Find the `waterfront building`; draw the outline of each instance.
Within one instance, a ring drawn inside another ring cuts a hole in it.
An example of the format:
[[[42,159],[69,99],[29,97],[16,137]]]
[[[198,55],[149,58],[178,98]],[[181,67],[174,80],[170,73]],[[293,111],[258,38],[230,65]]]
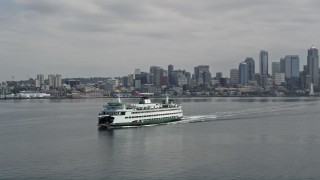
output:
[[[135,69],[133,76],[134,76],[133,79],[134,77],[133,83],[134,81],[134,87],[137,89],[141,88],[141,73],[140,69]]]
[[[42,74],[38,74],[37,77],[36,82],[36,86],[37,88],[41,88],[45,83],[44,82],[44,75]]]
[[[130,87],[134,86],[134,74],[129,74],[128,77],[127,86]],[[111,83],[110,81],[109,83]]]
[[[228,87],[230,84],[230,78],[220,78],[220,85],[223,87]]]
[[[168,84],[171,85],[173,84],[174,78],[173,76],[174,66],[170,64],[169,66],[168,64]]]
[[[314,46],[312,46],[308,51],[307,61],[308,71],[309,76],[310,74],[311,84],[312,82],[315,86],[319,85],[319,60],[318,49]]]
[[[36,88],[40,88],[41,87],[40,82],[37,78],[35,81],[35,86]]]
[[[191,75],[192,77],[191,73],[184,70],[184,73],[183,74],[187,77],[188,81],[187,84],[190,85],[191,83]]]
[[[196,67],[194,67],[194,73],[195,81],[196,81],[198,85],[204,83],[202,84],[208,83],[208,85],[211,81],[211,74],[209,70],[209,65],[200,65]],[[204,79],[204,75],[205,77],[207,79]],[[210,80],[209,78],[210,75]]]
[[[145,72],[141,72],[141,84],[151,84],[150,75],[150,73]]]
[[[80,81],[78,80],[74,80],[70,79],[72,80],[68,80],[67,79],[66,84],[70,86],[70,88],[75,88],[80,85]]]
[[[151,80],[151,84],[152,84],[156,87],[161,87],[161,76],[163,69],[161,67],[155,66],[151,66],[150,69]]]
[[[1,92],[0,97],[4,98],[6,94],[9,94],[9,87],[7,83],[8,82],[4,82],[0,83],[0,90],[1,90],[0,94]]]
[[[174,78],[173,84],[177,86],[183,87],[181,86],[188,84],[188,78],[181,72],[177,72],[173,75],[176,75],[172,78]]]
[[[261,85],[261,74],[257,73],[255,73],[254,76],[254,82],[255,80],[260,87]]]
[[[208,84],[206,85],[211,84],[211,81],[212,77],[210,72],[208,71],[206,71],[202,73],[203,84]]]
[[[168,84],[168,72],[169,71],[162,69],[160,77],[161,79],[160,85],[163,86],[167,86]]]
[[[180,69],[178,70],[174,70],[172,73],[172,84],[170,85],[181,86],[185,85],[190,84],[190,73],[185,71],[186,70]]]
[[[55,87],[54,88],[62,87],[62,76],[60,74],[56,74],[55,79]]]
[[[285,58],[280,58],[280,71],[281,73],[285,73]]]
[[[285,78],[299,77],[300,72],[299,69],[299,56],[295,55],[288,55],[284,57],[285,61]]]
[[[247,64],[247,77],[248,75],[247,79],[248,81],[252,81],[253,80],[253,76],[255,73],[255,62],[253,58],[251,57],[247,57],[244,62]]]
[[[132,77],[136,80],[140,80],[141,78],[141,73],[140,69],[135,69],[134,73],[134,77]]]
[[[264,50],[261,50],[260,53],[260,74],[263,75],[268,75],[268,52]]]
[[[237,69],[231,69],[230,72],[230,84],[233,85],[237,85],[239,82],[239,70]]]
[[[275,79],[275,73],[280,73],[280,62],[272,62],[272,78]]]
[[[289,90],[296,90],[300,89],[301,85],[300,84],[301,77],[300,79],[299,62],[299,56],[297,55],[286,55],[285,58],[281,59],[282,60],[280,63],[281,68],[284,69],[284,73],[286,84],[286,88]],[[281,63],[282,61],[282,65]]]
[[[219,80],[223,77],[222,72],[217,72],[216,75],[216,80]]]
[[[55,74],[49,74],[48,77],[49,88],[51,89],[55,89],[59,87],[62,87],[62,76],[59,74],[53,75]]]
[[[285,82],[285,74],[284,73],[276,72],[274,76],[274,82],[276,85],[280,85]]]
[[[55,87],[55,75],[53,74],[49,74],[48,77],[48,82],[50,89],[56,88]]]
[[[120,84],[120,83],[119,79],[115,78],[110,78],[106,80],[106,83],[112,85],[113,89],[118,88]]]
[[[128,89],[128,76],[124,76],[122,77],[121,78],[121,83],[123,87],[127,87]]]
[[[136,89],[140,89],[141,87],[141,80],[139,79],[135,79],[134,82],[134,88]]]
[[[246,85],[248,82],[248,66],[246,62],[241,62],[239,65],[239,84]]]

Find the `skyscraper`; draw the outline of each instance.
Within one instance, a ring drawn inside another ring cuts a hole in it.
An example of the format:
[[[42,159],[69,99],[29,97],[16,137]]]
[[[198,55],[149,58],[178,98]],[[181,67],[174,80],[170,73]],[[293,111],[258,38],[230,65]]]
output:
[[[51,88],[55,88],[55,75],[53,74],[49,74],[48,77],[48,81],[50,89]]]
[[[237,69],[231,69],[230,72],[230,84],[233,85],[237,85],[239,82],[239,70]]]
[[[202,75],[203,83],[204,84],[211,84],[211,73],[209,71],[205,71],[200,75]]]
[[[40,85],[43,85],[44,83],[44,75],[42,74],[38,74],[37,76],[37,80],[39,80]]]
[[[319,60],[318,49],[314,46],[312,46],[308,51],[307,61],[308,71],[308,75],[310,75],[310,82],[314,84],[315,85],[319,85]]]
[[[140,69],[135,69],[134,74],[134,87],[137,89],[141,88],[141,73]]]
[[[168,80],[169,84],[173,84],[174,78],[173,76],[174,66],[170,64],[169,66],[168,64]]]
[[[211,79],[211,74],[209,70],[209,66],[207,65],[200,65],[196,67],[194,67],[194,74],[195,80],[198,84],[205,83],[210,83],[208,82],[207,82],[209,75]],[[204,75],[207,78],[205,79],[204,80]]]
[[[219,80],[221,79],[223,75],[222,76],[222,72],[217,72],[216,75],[216,79]]]
[[[154,86],[159,87],[161,87],[161,76],[163,69],[161,67],[155,66],[151,66],[150,69],[151,78],[151,82]]]
[[[275,79],[275,73],[280,73],[280,62],[272,62],[272,78]]]
[[[141,84],[150,84],[151,83],[150,80],[151,82],[150,77],[150,73],[145,72],[141,72]]]
[[[60,74],[56,74],[55,79],[55,87],[53,88],[62,87],[62,79]]]
[[[43,86],[44,84],[44,75],[42,74],[38,74],[37,76],[36,83],[36,87],[39,88]]]
[[[299,77],[300,72],[299,69],[299,56],[295,55],[289,55],[285,56],[285,78]]]
[[[255,73],[255,62],[253,58],[251,57],[247,57],[244,62],[247,64],[247,74],[248,78],[247,76],[247,81],[253,80],[254,79],[253,76]]]
[[[48,76],[49,87],[52,89],[54,89],[58,87],[62,87],[62,79],[60,74],[55,74],[57,75],[51,74],[49,75]]]
[[[285,58],[280,58],[280,73],[284,73],[285,71]]]
[[[268,52],[264,50],[261,50],[260,53],[260,74],[263,75],[268,75]]]
[[[246,62],[243,62],[239,64],[239,83],[244,85],[248,83],[248,66]]]
[[[136,80],[140,80],[141,78],[141,73],[140,69],[135,69],[134,72],[134,79]]]

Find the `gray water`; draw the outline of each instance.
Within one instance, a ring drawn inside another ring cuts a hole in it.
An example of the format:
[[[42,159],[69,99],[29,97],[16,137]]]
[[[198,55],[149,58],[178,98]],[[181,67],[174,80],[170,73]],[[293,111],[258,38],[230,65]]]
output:
[[[96,125],[97,121],[97,115],[108,99],[52,100],[0,100],[0,179],[260,179],[320,179],[320,98],[304,97],[306,98],[200,98],[178,99],[183,105],[185,118],[179,122],[160,125],[110,130],[99,130]],[[130,104],[138,99],[122,99]]]

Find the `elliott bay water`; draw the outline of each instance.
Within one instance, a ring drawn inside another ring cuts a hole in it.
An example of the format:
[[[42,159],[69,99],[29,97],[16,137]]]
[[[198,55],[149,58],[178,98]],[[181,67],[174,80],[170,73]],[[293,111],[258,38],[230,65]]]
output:
[[[105,99],[19,100],[0,100],[0,179],[260,179],[320,179],[320,99],[313,97],[279,97],[275,98],[255,97],[239,97],[225,98],[183,98],[177,100],[182,103],[185,117],[182,121],[160,125],[110,130],[99,130],[96,125],[97,121],[97,115],[100,111],[103,104],[111,99]],[[124,102],[133,103],[139,99],[123,99]]]

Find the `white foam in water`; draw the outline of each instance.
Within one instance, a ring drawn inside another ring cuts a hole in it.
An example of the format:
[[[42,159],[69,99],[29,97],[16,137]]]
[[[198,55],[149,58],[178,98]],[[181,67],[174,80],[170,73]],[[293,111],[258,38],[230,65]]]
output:
[[[298,106],[289,105],[283,106],[284,105],[280,106],[275,106],[263,107],[247,109],[233,110],[231,111],[217,112],[213,114],[203,115],[190,116],[186,116],[180,121],[177,123],[187,123],[200,122],[216,120],[221,118],[222,119],[243,115],[251,115],[255,114],[254,116],[256,116],[256,114],[266,113],[286,110],[293,109],[302,108]]]
[[[175,122],[177,123],[187,123],[198,122],[209,121],[217,118],[218,117],[214,114],[210,114],[208,115],[202,115],[190,116],[186,116],[180,121]]]
[[[143,125],[143,126],[150,127],[158,125],[159,124],[151,124],[147,125]]]

